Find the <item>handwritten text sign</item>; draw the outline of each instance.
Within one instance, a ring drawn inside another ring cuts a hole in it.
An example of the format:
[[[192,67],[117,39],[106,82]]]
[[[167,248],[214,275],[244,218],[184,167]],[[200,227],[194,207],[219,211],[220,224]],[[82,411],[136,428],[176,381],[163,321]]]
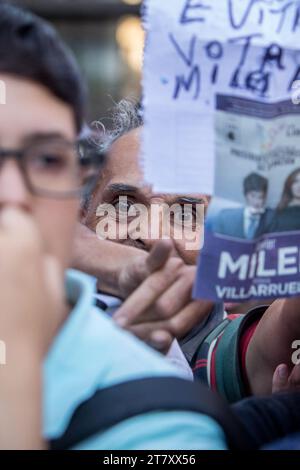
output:
[[[145,177],[159,191],[189,193],[212,193],[214,178],[214,110],[216,93],[268,101],[288,98],[294,93],[294,83],[300,80],[300,53],[297,48],[300,42],[300,0],[146,0],[145,24],[148,33],[145,57],[144,98],[146,122],[144,137],[144,161]]]

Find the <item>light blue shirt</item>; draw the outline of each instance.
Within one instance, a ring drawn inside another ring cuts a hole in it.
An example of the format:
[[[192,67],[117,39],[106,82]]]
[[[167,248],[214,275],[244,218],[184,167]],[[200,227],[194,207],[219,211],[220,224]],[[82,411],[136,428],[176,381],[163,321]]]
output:
[[[98,390],[128,380],[153,376],[177,376],[181,374],[161,356],[128,333],[122,331],[102,312],[94,306],[95,282],[93,278],[76,271],[68,271],[66,286],[68,300],[74,307],[65,323],[54,340],[44,364],[44,436],[47,440],[60,437],[65,431],[76,408]],[[162,449],[226,449],[224,433],[220,427],[212,418],[191,412],[175,412],[153,412],[128,419],[104,432],[95,435],[81,443],[77,448],[103,450]]]

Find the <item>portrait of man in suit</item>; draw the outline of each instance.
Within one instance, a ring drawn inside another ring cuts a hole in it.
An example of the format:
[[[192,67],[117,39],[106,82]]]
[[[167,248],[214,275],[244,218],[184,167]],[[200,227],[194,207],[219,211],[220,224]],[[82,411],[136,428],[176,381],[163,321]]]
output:
[[[220,212],[213,223],[213,230],[217,233],[234,237],[251,240],[262,234],[272,219],[273,214],[273,210],[266,207],[266,200],[268,189],[268,180],[264,177],[254,172],[246,176],[243,182],[243,189],[245,201],[245,206],[239,208],[225,209]]]

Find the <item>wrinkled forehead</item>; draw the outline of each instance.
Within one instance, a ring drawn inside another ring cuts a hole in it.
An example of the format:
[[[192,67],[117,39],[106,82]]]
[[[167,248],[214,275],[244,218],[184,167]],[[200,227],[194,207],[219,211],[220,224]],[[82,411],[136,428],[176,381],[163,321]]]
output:
[[[110,183],[122,182],[140,187],[144,186],[144,179],[141,162],[141,147],[142,127],[131,131],[114,142],[108,154],[107,168],[107,172],[109,176]]]

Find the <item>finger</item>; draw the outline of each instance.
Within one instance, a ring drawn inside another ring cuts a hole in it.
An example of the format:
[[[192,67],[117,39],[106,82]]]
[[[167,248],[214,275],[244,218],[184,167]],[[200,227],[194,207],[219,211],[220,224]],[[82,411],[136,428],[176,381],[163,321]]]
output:
[[[120,280],[122,291],[126,292],[129,296],[138,286],[154,272],[162,268],[166,263],[170,257],[172,252],[173,246],[171,240],[162,240],[157,243],[152,249],[146,258],[139,258],[126,269],[122,274]]]
[[[272,393],[275,393],[283,391],[287,389],[288,385],[288,379],[289,375],[288,366],[285,364],[280,364],[275,370],[272,381]]]
[[[193,301],[177,315],[167,321],[168,325],[164,327],[173,334],[174,337],[179,339],[185,336],[194,327],[204,321],[208,317],[212,310],[214,304],[212,302],[204,301]]]
[[[170,260],[167,268],[151,274],[127,299],[116,313],[114,317],[115,321],[121,326],[124,327],[134,323],[138,317],[142,315],[150,306],[154,304],[157,299],[169,288],[171,284],[175,282],[178,276],[178,271],[182,266],[182,261],[176,258]]]
[[[136,322],[164,321],[165,320],[173,317],[186,307],[192,302],[192,291],[196,269],[191,267],[184,270],[182,274],[158,299],[149,309],[141,314],[136,320]]]
[[[148,343],[153,349],[155,349],[163,354],[167,354],[171,346],[174,339],[172,335],[168,332],[163,330],[156,330],[151,333]]]
[[[136,325],[129,327],[128,331],[129,331],[141,340],[145,342],[154,349],[155,349],[164,354],[167,353],[174,339],[170,332],[163,329],[163,325],[159,322],[153,322],[140,325]]]
[[[171,240],[162,240],[157,243],[154,246],[151,250],[147,259],[146,262],[148,270],[148,274],[152,273],[162,268],[170,257],[173,247]]]

